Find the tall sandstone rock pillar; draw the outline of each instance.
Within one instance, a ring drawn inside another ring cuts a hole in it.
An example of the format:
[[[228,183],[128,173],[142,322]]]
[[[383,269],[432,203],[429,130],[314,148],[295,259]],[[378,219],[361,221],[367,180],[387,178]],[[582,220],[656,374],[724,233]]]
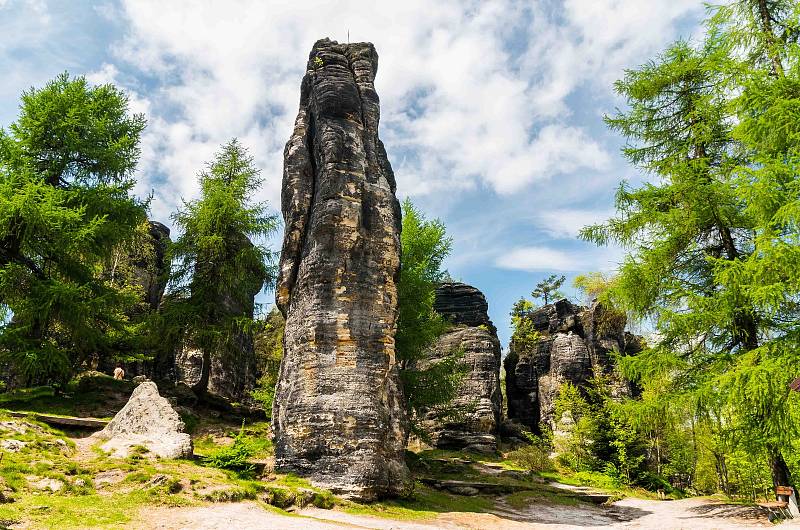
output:
[[[277,469],[296,472],[344,496],[368,500],[402,493],[408,483],[408,472],[403,457],[406,438],[406,422],[395,357],[397,290],[400,250],[400,209],[395,194],[395,179],[383,145],[378,137],[379,101],[373,83],[379,58],[371,43],[341,44],[325,39],[314,44],[302,83],[300,106],[293,133],[285,148],[282,202],[285,230],[275,301],[285,316],[284,354],[274,400],[273,417]]]

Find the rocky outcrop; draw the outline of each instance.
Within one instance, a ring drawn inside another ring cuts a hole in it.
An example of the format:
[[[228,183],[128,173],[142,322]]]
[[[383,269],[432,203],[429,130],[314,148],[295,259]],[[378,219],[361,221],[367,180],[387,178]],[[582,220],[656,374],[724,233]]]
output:
[[[103,430],[92,436],[103,441],[102,449],[115,456],[123,458],[128,456],[134,447],[143,446],[153,455],[163,458],[174,458],[191,457],[193,453],[190,435],[184,432],[184,423],[165,397],[160,396],[156,384],[148,381],[136,387],[127,403],[114,417]]]
[[[171,241],[169,228],[159,222],[150,220],[148,224],[148,231],[149,239],[144,242],[148,248],[134,257],[134,272],[137,282],[142,288],[144,292],[144,298],[150,310],[156,311],[160,304],[168,281],[170,264],[167,260],[167,252]]]
[[[250,398],[249,392],[255,387],[257,376],[257,367],[252,331],[235,329],[212,347],[202,347],[195,342],[191,334],[187,334],[179,343],[175,355],[175,367],[178,381],[189,385],[196,393],[219,397],[232,402],[247,402]],[[262,290],[263,282],[250,280],[261,276],[259,271],[245,271],[241,276],[240,283],[222,291],[219,295],[217,303],[219,315],[231,320],[241,317],[252,319],[254,315],[255,297]],[[243,248],[236,245],[253,246],[252,242],[244,235],[233,248]]]
[[[430,357],[425,363],[435,362],[454,352],[460,351],[463,355],[462,361],[467,370],[459,385],[458,394],[452,405],[458,413],[446,415],[436,411],[427,412],[422,419],[422,425],[437,448],[485,452],[496,452],[496,437],[502,414],[502,397],[499,377],[501,357],[501,349],[495,328],[488,316],[488,305],[483,294],[474,287],[459,282],[446,282],[437,288],[434,309],[455,326],[437,340]]]
[[[326,39],[314,44],[302,83],[300,105],[293,133],[285,148],[282,202],[285,230],[276,291],[276,303],[286,317],[283,356],[273,407],[276,468],[309,477],[312,482],[351,498],[372,499],[401,493],[407,486],[408,472],[404,462],[406,422],[395,357],[397,286],[400,252],[400,213],[394,176],[378,134],[379,102],[373,83],[379,57],[371,43],[339,44]]]
[[[488,313],[488,304],[483,293],[474,287],[460,282],[444,282],[437,288],[434,304],[435,311],[446,318],[450,322],[457,325],[465,325],[471,327],[485,326],[496,335],[496,329],[489,318]]]
[[[527,317],[541,338],[529,345],[513,339],[504,363],[506,374],[506,391],[508,406],[508,417],[538,433],[540,421],[553,426],[554,401],[560,387],[565,381],[583,388],[594,375],[614,373],[610,352],[631,353],[641,344],[642,339],[624,331],[626,322],[624,314],[605,308],[602,304],[594,303],[588,308],[576,305],[566,300],[560,300],[531,312]],[[632,389],[618,378],[610,377],[614,392],[618,395],[630,395]]]

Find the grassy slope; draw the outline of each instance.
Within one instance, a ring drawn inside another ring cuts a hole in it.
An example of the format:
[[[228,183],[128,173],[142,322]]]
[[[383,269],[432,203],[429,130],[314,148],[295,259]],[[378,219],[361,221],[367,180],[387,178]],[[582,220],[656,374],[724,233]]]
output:
[[[34,426],[24,435],[0,429],[0,440],[10,438],[30,443],[19,453],[5,452],[0,465],[0,492],[6,487],[17,502],[0,505],[0,529],[5,521],[23,521],[36,528],[113,527],[130,523],[142,509],[152,505],[185,506],[213,502],[261,499],[288,491],[290,496],[301,490],[320,491],[301,479],[284,475],[271,475],[267,480],[203,466],[201,461],[160,461],[137,455],[124,460],[110,458],[97,448],[79,450],[65,433],[31,420],[13,419],[0,413],[0,421],[24,422]],[[576,495],[541,484],[541,480],[487,474],[481,464],[490,463],[507,470],[520,470],[517,466],[500,458],[434,450],[409,456],[409,464],[416,477],[477,481],[523,485],[531,489],[504,497],[514,507],[535,503],[575,505]],[[48,387],[0,395],[0,408],[65,415],[109,417],[125,403],[132,388],[131,383],[96,376],[88,386],[75,381],[63,395],[55,395]],[[371,515],[401,520],[432,518],[443,512],[484,512],[492,509],[497,499],[487,495],[465,497],[438,490],[418,482],[412,497],[370,504],[359,504],[337,499],[338,508],[351,513]],[[202,457],[232,443],[242,426],[202,412],[186,419],[187,427],[192,434],[196,453]],[[254,451],[253,459],[264,462],[272,456],[268,422],[245,423],[243,432]],[[37,491],[29,484],[41,478],[56,479],[65,486],[56,493]],[[102,485],[97,476],[118,475],[118,482]]]

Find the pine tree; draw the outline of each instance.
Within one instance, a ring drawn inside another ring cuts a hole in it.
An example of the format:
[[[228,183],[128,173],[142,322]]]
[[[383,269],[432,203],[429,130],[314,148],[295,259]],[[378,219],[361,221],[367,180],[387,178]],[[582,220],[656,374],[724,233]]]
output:
[[[0,134],[0,308],[11,320],[0,328],[0,356],[30,381],[61,380],[82,363],[96,355],[111,355],[117,343],[130,334],[126,311],[138,298],[134,291],[114,286],[99,274],[115,246],[134,235],[136,227],[144,220],[145,204],[132,197],[133,174],[139,155],[139,137],[146,124],[143,116],[128,114],[128,97],[111,85],[91,87],[83,77],[71,78],[65,72],[40,89],[33,88],[23,93],[18,120]]]
[[[211,354],[233,346],[236,335],[252,324],[253,296],[274,281],[274,256],[271,250],[260,244],[253,244],[252,240],[269,236],[278,229],[278,217],[268,212],[266,203],[253,203],[251,197],[262,183],[252,158],[235,138],[222,147],[205,171],[199,174],[201,193],[200,199],[188,202],[172,217],[182,233],[171,249],[176,263],[164,319],[171,335],[182,334],[194,343],[204,354],[203,370],[199,381],[194,389],[202,394],[207,389]]]
[[[535,299],[543,299],[545,305],[546,305],[558,298],[563,298],[563,294],[559,290],[567,278],[564,275],[558,276],[554,274],[536,284],[536,288],[532,291],[531,296]]]
[[[797,267],[793,268],[797,244],[792,191],[796,189],[796,155],[792,147],[796,129],[797,90],[787,73],[796,76],[798,8],[794,2],[739,0],[717,9],[709,19],[706,41],[699,47],[682,41],[673,45],[658,59],[630,72],[616,86],[631,108],[607,119],[608,124],[630,140],[623,152],[633,164],[657,177],[637,190],[622,184],[616,196],[618,215],[603,225],[585,228],[581,236],[601,244],[616,242],[630,250],[609,293],[618,305],[640,318],[654,318],[661,340],[637,357],[623,360],[628,373],[647,381],[669,380],[671,396],[687,396],[696,403],[695,413],[702,418],[721,408],[735,412],[732,421],[749,432],[748,445],[767,454],[775,485],[792,484],[783,453],[798,428],[788,396],[787,380],[795,358],[787,355],[796,336]]]

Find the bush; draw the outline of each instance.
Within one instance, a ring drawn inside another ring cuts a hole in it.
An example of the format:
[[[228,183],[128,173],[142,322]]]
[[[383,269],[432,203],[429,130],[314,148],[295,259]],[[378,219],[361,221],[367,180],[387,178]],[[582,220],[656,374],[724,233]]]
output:
[[[208,466],[235,471],[239,473],[252,473],[254,467],[248,460],[256,453],[253,444],[247,438],[244,433],[244,423],[232,445],[220,448],[207,456],[203,457],[203,462]]]
[[[527,434],[530,444],[510,452],[507,456],[507,459],[517,465],[531,471],[540,472],[551,470],[552,466],[549,456],[552,449],[550,444],[542,438],[531,434]]]

